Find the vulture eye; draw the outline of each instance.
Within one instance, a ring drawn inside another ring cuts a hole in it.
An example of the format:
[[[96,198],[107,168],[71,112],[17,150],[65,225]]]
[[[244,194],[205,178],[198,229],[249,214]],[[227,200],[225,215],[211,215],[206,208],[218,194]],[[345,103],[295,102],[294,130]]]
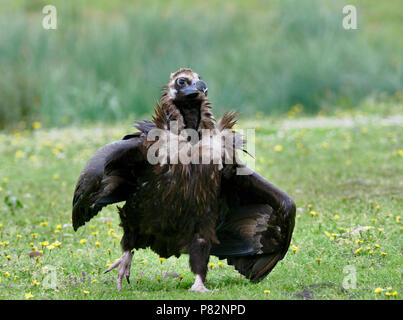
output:
[[[178,78],[177,80],[177,84],[182,87],[187,83],[186,79],[184,78]]]

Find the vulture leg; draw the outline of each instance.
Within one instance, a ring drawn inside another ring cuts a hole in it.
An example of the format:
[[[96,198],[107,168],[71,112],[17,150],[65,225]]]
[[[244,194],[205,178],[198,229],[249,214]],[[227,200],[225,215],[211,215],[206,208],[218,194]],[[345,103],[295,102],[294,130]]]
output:
[[[112,264],[105,272],[106,273],[116,268],[118,273],[117,286],[118,290],[120,291],[122,287],[122,281],[124,276],[125,276],[128,282],[129,283],[130,283],[129,279],[130,275],[130,270],[133,254],[131,251],[125,251],[119,260]]]
[[[192,241],[189,252],[191,271],[196,275],[195,281],[189,291],[200,292],[209,292],[209,290],[203,285],[206,280],[207,268],[208,263],[211,245],[210,243],[196,234]]]

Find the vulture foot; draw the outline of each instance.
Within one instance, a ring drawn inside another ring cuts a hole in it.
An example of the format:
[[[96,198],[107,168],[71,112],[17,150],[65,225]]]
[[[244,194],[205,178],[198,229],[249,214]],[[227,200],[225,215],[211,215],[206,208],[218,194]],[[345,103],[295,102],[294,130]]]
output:
[[[133,254],[131,251],[125,251],[119,260],[112,264],[105,272],[106,273],[112,270],[113,269],[117,268],[118,276],[117,283],[117,287],[118,291],[120,291],[122,287],[122,282],[124,275],[126,278],[128,283],[130,283],[129,279],[130,275],[130,270]]]
[[[189,290],[189,291],[196,292],[210,292],[210,290],[205,287],[202,279],[200,275],[196,275],[196,278],[194,283],[190,289]]]

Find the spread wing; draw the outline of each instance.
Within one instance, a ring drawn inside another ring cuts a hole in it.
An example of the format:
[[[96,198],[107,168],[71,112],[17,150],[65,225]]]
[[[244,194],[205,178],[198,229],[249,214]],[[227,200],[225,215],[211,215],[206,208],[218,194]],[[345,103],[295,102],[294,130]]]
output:
[[[72,219],[74,231],[83,225],[98,213],[104,206],[126,200],[129,194],[134,190],[138,176],[146,162],[142,150],[142,137],[138,134],[134,134],[124,140],[113,142],[99,149],[88,162],[81,174],[78,180],[74,193]]]
[[[233,265],[238,271],[252,281],[260,281],[273,269],[277,262],[283,258],[287,251],[290,243],[295,221],[295,204],[289,196],[257,173],[250,170],[251,175],[236,175],[236,167],[232,167],[229,172],[223,174],[221,188],[222,211],[223,215],[216,231],[220,243],[212,246],[211,254],[227,259],[228,263]]]

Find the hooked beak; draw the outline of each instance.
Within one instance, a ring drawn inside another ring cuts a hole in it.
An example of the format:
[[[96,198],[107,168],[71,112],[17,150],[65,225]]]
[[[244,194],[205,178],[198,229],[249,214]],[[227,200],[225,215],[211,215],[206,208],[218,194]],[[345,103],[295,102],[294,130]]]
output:
[[[207,86],[205,82],[201,80],[197,80],[199,81],[192,82],[192,84],[180,90],[180,91],[183,96],[190,97],[194,97],[201,93],[207,96],[208,92],[208,90]]]

